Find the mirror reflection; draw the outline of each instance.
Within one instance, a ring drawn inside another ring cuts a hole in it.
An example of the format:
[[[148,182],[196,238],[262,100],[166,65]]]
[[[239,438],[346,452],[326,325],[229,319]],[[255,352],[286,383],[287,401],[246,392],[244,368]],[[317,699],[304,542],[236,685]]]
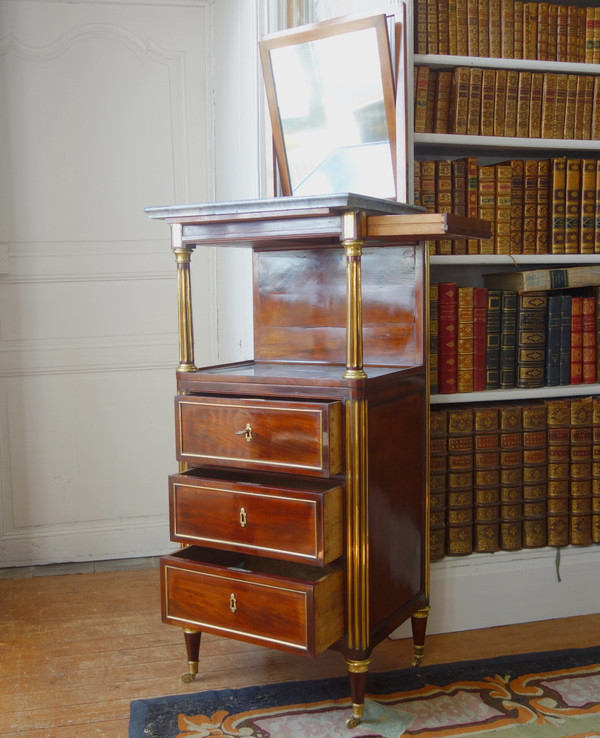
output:
[[[275,35],[260,43],[283,194],[308,195],[350,192],[386,198],[396,197],[394,157],[395,132],[393,82],[385,16],[377,16],[357,21],[329,22],[310,27],[306,30]]]

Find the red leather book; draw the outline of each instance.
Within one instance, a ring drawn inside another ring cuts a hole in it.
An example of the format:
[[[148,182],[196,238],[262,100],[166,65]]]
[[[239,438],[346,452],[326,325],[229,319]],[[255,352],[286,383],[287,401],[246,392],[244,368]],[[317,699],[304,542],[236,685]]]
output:
[[[457,283],[440,283],[438,289],[438,388],[440,394],[456,393],[457,388]]]
[[[582,383],[596,383],[596,312],[595,297],[584,297],[582,309]]]
[[[573,297],[572,302],[571,325],[571,350],[570,373],[570,384],[581,384],[583,377],[583,297]]]
[[[487,320],[488,292],[487,288],[480,287],[474,288],[473,295],[473,391],[484,391],[486,388],[486,366],[487,344]]]

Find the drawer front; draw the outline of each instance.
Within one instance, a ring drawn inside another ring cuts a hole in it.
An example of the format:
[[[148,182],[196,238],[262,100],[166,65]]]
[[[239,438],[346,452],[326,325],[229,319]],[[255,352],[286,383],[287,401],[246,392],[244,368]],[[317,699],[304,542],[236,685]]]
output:
[[[343,628],[342,597],[342,569],[313,569],[324,574],[313,581],[275,575],[269,572],[248,571],[200,561],[199,549],[192,547],[161,559],[162,591],[162,612],[164,622],[230,637],[284,650],[314,655],[325,649],[342,636]]]
[[[230,398],[199,396],[178,396],[176,400],[177,450],[178,460],[198,465],[222,466],[326,476],[339,474],[342,470],[341,431],[342,402],[299,402],[238,398]]]
[[[294,489],[287,485],[277,486],[232,481],[191,473],[170,476],[170,502],[171,538],[176,541],[209,546],[295,561],[320,564],[327,564],[342,555],[343,537],[342,526],[343,504],[342,487],[320,485],[321,489]],[[312,484],[317,487],[317,479]]]

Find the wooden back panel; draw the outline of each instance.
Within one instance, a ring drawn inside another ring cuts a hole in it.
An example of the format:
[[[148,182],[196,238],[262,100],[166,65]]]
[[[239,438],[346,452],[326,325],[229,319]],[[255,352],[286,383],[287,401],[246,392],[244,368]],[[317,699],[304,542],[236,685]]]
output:
[[[280,252],[256,251],[254,257],[254,332],[256,361],[290,361],[344,364],[346,357],[346,298],[345,257],[342,247],[322,250],[308,249]],[[423,284],[424,280],[423,247],[420,243],[401,246],[364,248],[362,259],[363,364],[367,365],[414,366],[423,363]]]

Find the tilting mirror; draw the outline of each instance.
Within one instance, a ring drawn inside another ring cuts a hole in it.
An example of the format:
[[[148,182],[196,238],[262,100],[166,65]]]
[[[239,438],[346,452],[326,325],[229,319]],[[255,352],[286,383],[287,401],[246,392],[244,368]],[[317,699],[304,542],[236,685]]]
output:
[[[283,195],[315,195],[348,192],[396,200],[396,136],[395,91],[386,16],[382,15],[328,21],[268,36],[260,42],[260,52]]]

